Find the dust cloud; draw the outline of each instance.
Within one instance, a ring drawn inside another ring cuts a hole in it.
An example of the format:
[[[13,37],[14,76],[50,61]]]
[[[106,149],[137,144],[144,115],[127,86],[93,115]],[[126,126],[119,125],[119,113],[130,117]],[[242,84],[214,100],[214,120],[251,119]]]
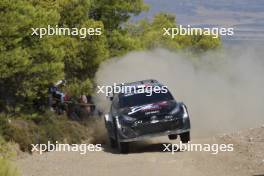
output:
[[[89,136],[88,143],[97,144],[105,144],[107,141],[106,128],[105,130],[104,120],[101,118],[97,118],[95,119],[90,119],[90,121],[88,121],[88,123],[87,127],[88,131],[87,136]]]
[[[264,50],[256,47],[241,47],[234,47],[224,48],[197,56],[186,53],[177,53],[162,49],[140,52],[132,52],[121,58],[112,58],[101,65],[96,75],[96,79],[97,85],[113,85],[113,83],[122,83],[147,79],[155,79],[168,86],[177,101],[183,101],[187,106],[191,117],[192,131],[192,136],[209,136],[220,133],[225,133],[235,131],[239,129],[255,127],[261,126],[264,122],[264,58]],[[100,108],[106,112],[109,110],[109,103],[104,94],[97,94],[95,101]]]

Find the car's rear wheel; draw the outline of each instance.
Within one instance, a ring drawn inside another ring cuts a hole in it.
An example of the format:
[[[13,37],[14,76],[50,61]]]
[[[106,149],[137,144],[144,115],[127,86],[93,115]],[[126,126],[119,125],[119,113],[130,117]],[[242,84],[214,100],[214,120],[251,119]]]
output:
[[[182,143],[188,143],[190,140],[190,132],[186,132],[181,134],[180,133],[180,138]]]
[[[171,140],[176,140],[178,135],[176,134],[171,134],[167,136],[169,137],[168,138]]]

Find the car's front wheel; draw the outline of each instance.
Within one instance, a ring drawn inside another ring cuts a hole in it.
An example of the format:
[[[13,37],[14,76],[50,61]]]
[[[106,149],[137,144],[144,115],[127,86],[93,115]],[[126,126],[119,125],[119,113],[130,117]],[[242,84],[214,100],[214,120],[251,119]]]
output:
[[[127,142],[122,142],[120,141],[118,135],[118,131],[116,127],[115,129],[115,134],[116,138],[115,136],[116,140],[115,139],[116,142],[118,151],[120,152],[118,153],[122,153],[125,154],[129,152],[129,143]],[[117,123],[116,125],[117,122],[115,120],[115,124],[117,127]]]
[[[129,143],[127,142],[118,142],[118,149],[120,153],[127,154],[129,151]]]
[[[190,132],[186,132],[181,134],[180,133],[180,138],[182,143],[188,143],[190,140]]]
[[[111,148],[115,148],[117,145],[116,139],[115,141],[112,137],[109,137],[109,143]]]

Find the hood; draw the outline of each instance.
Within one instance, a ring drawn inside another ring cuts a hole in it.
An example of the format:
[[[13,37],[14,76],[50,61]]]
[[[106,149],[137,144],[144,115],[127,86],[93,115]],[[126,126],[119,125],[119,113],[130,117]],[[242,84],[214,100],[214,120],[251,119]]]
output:
[[[121,114],[136,118],[146,117],[156,115],[162,115],[170,113],[176,106],[178,106],[177,102],[175,101],[163,101],[161,102],[160,102],[148,104],[137,106],[130,107],[121,109],[120,111]]]

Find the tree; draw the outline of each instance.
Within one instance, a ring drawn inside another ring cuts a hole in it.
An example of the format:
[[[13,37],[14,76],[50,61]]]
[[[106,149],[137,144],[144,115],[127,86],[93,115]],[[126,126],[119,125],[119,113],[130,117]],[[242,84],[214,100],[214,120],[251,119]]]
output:
[[[159,47],[167,48],[172,50],[187,49],[196,50],[194,51],[200,50],[207,51],[205,50],[217,48],[220,44],[220,38],[213,38],[213,36],[197,35],[177,35],[173,38],[167,35],[163,35],[164,33],[163,28],[177,28],[178,26],[176,23],[175,17],[176,16],[164,13],[160,13],[155,15],[152,21],[150,22],[146,20],[142,20],[135,24],[131,24],[127,26],[127,29],[132,36],[139,39],[142,43],[142,47],[148,49]]]
[[[40,27],[49,24],[57,24],[59,19],[59,15],[54,9],[45,9],[38,5],[34,6],[29,2],[23,0],[19,1],[11,0],[4,0],[0,2],[1,15],[0,20],[0,36],[1,40],[0,45],[1,52],[0,53],[0,88],[0,99],[2,100],[1,104],[6,106],[15,106],[22,102],[26,102],[30,103],[32,101],[24,101],[27,100],[31,100],[37,98],[43,94],[48,84],[48,82],[51,82],[63,76],[63,69],[64,65],[62,59],[64,55],[64,51],[59,47],[60,41],[56,38],[47,38],[40,40],[36,37],[31,37],[31,27]]]
[[[96,20],[98,20],[102,21],[107,31],[111,31],[117,29],[121,29],[121,25],[123,24],[129,20],[131,16],[140,14],[143,11],[147,10],[148,6],[142,1],[144,0],[94,0],[93,3],[93,8],[91,12],[90,13],[90,17]]]

